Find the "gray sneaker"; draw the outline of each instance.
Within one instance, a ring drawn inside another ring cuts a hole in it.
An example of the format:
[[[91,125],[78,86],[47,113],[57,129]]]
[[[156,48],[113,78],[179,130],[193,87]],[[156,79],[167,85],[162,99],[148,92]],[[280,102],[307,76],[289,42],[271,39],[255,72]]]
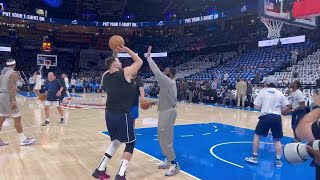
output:
[[[172,164],[166,159],[162,162],[160,162],[162,163],[158,165],[158,169],[169,169],[170,168],[170,164]]]
[[[46,126],[49,125],[50,122],[46,120],[42,125],[42,126]]]
[[[7,146],[9,143],[1,140],[0,138],[0,146]]]
[[[20,142],[21,147],[22,146],[25,146],[30,145],[36,142],[36,139],[28,138],[26,138],[26,140],[22,142]]]
[[[180,169],[179,164],[171,164],[169,169],[165,174],[165,176],[173,176],[179,173],[180,171]]]
[[[281,160],[276,160],[276,164],[275,164],[277,168],[281,168],[283,164]]]
[[[258,164],[258,157],[250,156],[252,157],[247,157],[246,156],[245,161],[253,164]]]

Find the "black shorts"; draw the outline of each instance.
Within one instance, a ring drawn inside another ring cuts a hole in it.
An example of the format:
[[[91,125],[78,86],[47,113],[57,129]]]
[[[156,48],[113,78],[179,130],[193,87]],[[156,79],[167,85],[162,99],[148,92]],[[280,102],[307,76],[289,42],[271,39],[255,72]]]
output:
[[[63,103],[63,100],[66,94],[66,91],[63,91],[61,94],[60,99],[59,97],[59,102],[62,103]]]
[[[71,88],[74,89],[75,87],[75,85],[71,85]]]
[[[32,91],[35,86],[35,84],[29,84],[30,89],[31,89]]]
[[[315,121],[312,125],[312,131],[313,135],[316,140],[320,140],[320,121],[316,122]]]
[[[304,109],[300,109],[302,110],[299,110],[295,112],[292,113],[292,121],[291,126],[292,124],[292,130],[293,128],[294,132],[297,127],[302,118],[306,115],[306,110]]]
[[[111,141],[117,140],[121,142],[122,143],[128,143],[133,142],[136,140],[135,133],[134,125],[134,121],[132,117],[131,113],[113,113],[107,110],[105,116],[107,128],[110,135]]]
[[[256,127],[255,132],[256,135],[267,137],[269,131],[271,128],[272,135],[274,140],[280,140],[283,136],[282,124],[282,120],[280,115],[270,114],[266,115],[264,115],[259,117],[259,121]]]

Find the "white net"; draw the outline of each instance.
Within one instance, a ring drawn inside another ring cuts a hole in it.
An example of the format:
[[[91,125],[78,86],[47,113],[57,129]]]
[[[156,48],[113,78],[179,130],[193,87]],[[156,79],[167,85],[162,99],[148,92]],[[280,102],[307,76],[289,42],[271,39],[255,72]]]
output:
[[[262,18],[261,20],[268,29],[268,38],[275,39],[280,38],[281,36],[281,31],[283,24],[284,23],[279,21],[268,19]]]
[[[50,69],[51,64],[47,64],[45,65],[46,69]]]

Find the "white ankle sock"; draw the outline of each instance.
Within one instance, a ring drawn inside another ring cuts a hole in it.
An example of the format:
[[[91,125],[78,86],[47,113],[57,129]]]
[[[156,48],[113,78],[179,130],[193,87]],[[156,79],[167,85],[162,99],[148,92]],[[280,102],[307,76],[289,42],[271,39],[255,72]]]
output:
[[[20,141],[22,142],[26,140],[27,139],[24,134],[23,132],[17,134],[19,134]]]
[[[104,156],[101,161],[100,165],[98,166],[98,170],[101,171],[105,171],[107,164],[110,158],[109,158],[105,156]]]
[[[124,159],[122,159],[119,171],[118,173],[120,176],[124,176],[124,175],[126,171],[126,169],[128,165],[129,161]]]
[[[116,140],[117,141],[113,141],[109,146],[106,151],[104,156],[101,161],[100,165],[98,166],[98,170],[100,171],[104,171],[106,168],[108,161],[110,160],[117,150],[121,145],[121,143],[120,142]]]
[[[46,119],[47,122],[51,122],[50,121],[49,117],[48,119]]]

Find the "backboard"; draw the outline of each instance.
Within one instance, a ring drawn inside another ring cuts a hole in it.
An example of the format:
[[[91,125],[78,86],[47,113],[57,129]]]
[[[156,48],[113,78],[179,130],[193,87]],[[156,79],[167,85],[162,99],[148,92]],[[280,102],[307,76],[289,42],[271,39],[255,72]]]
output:
[[[260,17],[265,19],[269,19],[277,21],[282,22],[285,24],[311,29],[316,29],[317,25],[316,17],[309,17],[296,19],[292,17],[293,4],[288,2],[290,0],[258,0],[259,2],[259,6],[258,8]]]
[[[57,66],[58,61],[57,60],[57,56],[55,55],[49,55],[41,54],[37,54],[37,65],[40,66],[52,66],[50,67],[55,66],[53,67]]]

